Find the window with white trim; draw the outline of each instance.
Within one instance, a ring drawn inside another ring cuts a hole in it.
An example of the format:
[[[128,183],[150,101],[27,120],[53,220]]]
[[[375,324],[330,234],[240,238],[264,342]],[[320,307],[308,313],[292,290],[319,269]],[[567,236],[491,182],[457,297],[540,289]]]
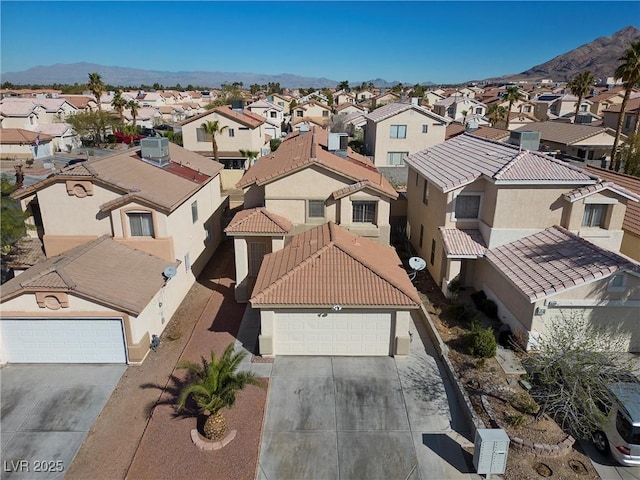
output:
[[[455,218],[459,220],[464,219],[477,219],[479,216],[480,203],[481,199],[481,195],[477,194],[461,194],[456,197],[455,204]]]
[[[324,210],[325,210],[324,200],[308,200],[308,210],[307,214],[309,219],[320,219],[324,218],[325,214]]]
[[[422,127],[422,133],[428,133],[428,127],[430,127],[426,124],[423,124]]]
[[[391,125],[390,128],[390,138],[397,139],[402,139],[406,138],[407,125]]]
[[[408,152],[388,152],[387,155],[387,164],[390,165],[403,165],[405,164],[404,159],[408,156]]]
[[[376,201],[352,201],[352,209],[353,223],[375,223],[376,215]]]
[[[132,236],[154,236],[153,220],[152,213],[148,212],[131,212],[126,214],[129,220],[130,234]]]
[[[581,226],[586,227],[604,227],[605,218],[608,206],[601,204],[586,204],[585,208]]]

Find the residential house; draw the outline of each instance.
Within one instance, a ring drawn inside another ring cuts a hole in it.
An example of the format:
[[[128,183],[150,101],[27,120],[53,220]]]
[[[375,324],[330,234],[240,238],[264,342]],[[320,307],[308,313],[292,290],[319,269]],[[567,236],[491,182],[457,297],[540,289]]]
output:
[[[259,338],[260,353],[267,356],[280,355],[407,355],[410,340],[407,333],[411,310],[418,307],[419,299],[394,249],[389,246],[390,230],[389,222],[390,202],[399,195],[367,159],[347,148],[345,135],[315,128],[310,132],[290,134],[277,150],[252,166],[237,185],[245,191],[245,209],[237,213],[224,231],[234,239],[236,270],[236,299],[251,302],[252,307],[260,310],[261,331]]]
[[[367,102],[372,98],[376,95],[375,94],[369,90],[362,90],[358,92],[356,92],[356,99],[358,103],[362,103]]]
[[[332,112],[330,107],[323,103],[321,103],[315,100],[311,100],[297,105],[293,108],[291,113],[292,117],[292,122],[297,122],[304,118],[309,118],[314,120],[318,123],[325,123],[330,117]]]
[[[14,109],[19,110],[19,106],[12,107],[11,104],[20,103],[26,104],[26,108],[39,106],[43,108],[38,110],[38,124],[58,122],[63,120],[68,116],[77,113],[77,108],[64,99],[60,98],[36,98],[38,97],[24,98],[19,98],[8,98],[1,101],[2,106],[0,111],[4,111],[6,107],[7,111]]]
[[[635,124],[640,114],[640,97],[636,97],[628,101],[624,113],[624,117],[622,127],[622,133],[625,135],[630,135],[635,127]],[[622,104],[617,104],[610,107],[602,112],[604,126],[615,130],[621,113]]]
[[[333,94],[334,104],[337,106],[345,104],[349,104],[353,105],[357,103],[356,96],[353,92],[344,91],[340,91]]]
[[[618,254],[623,236],[622,226],[627,203],[640,201],[640,197],[617,185],[539,152],[489,140],[466,133],[407,157],[409,180],[407,187],[409,238],[419,255],[425,259],[429,273],[447,295],[450,282],[457,278],[464,287],[481,290],[497,304],[499,318],[531,348],[552,319],[564,315],[580,315],[593,325],[617,331],[628,351],[640,351],[637,323],[637,303],[640,299],[640,265]]]
[[[621,104],[625,93],[624,89],[621,87],[616,87],[614,89],[602,92],[596,90],[593,95],[588,97],[588,99],[591,103],[591,112],[597,115],[601,116],[603,111],[615,105]]]
[[[17,101],[11,101],[14,99],[5,99],[0,102],[0,128],[26,129],[27,130],[34,128],[41,123],[41,118],[45,119],[46,113],[45,108],[40,105],[31,102]]]
[[[455,121],[462,123],[466,123],[473,115],[480,119],[486,115],[486,105],[467,96],[455,95],[433,103],[433,111],[440,116],[446,118],[448,122]]]
[[[373,108],[380,107],[392,103],[400,101],[400,95],[399,95],[389,90],[386,91],[381,93],[369,99],[369,104],[373,110]]]
[[[600,159],[604,161],[609,158],[615,135],[615,131],[610,128],[551,121],[530,123],[515,130],[522,132],[530,131],[539,132],[541,146],[547,151],[560,153],[564,157],[574,157],[575,159],[588,160]]]
[[[171,143],[164,138],[142,139],[142,146],[109,156],[96,158],[70,166],[40,182],[14,192],[34,229],[27,232],[33,237],[41,238],[47,259],[33,266],[3,285],[0,307],[3,362],[34,363],[141,363],[148,353],[152,336],[160,334],[221,240],[221,218],[227,204],[220,194],[220,165]]]
[[[287,115],[290,114],[290,105],[293,99],[293,98],[287,95],[280,94],[274,93],[267,97],[268,101],[283,108],[283,114]]]
[[[368,108],[359,105],[355,105],[350,103],[345,103],[333,109],[335,114],[342,114],[346,115],[356,113],[364,115],[364,114],[368,113]]]
[[[411,103],[393,103],[377,108],[365,116],[367,122],[365,127],[364,142],[367,153],[373,157],[376,166],[403,166],[405,157],[425,148],[444,141],[446,126],[449,122],[444,118],[421,106]]]
[[[640,203],[634,202],[628,202],[622,226],[624,232],[620,249],[621,253],[630,257],[637,261],[640,261]],[[640,178],[635,176],[628,175],[610,170],[595,167],[586,165],[584,169],[587,173],[592,174],[606,181],[610,181],[618,185],[635,194],[640,196]]]
[[[12,160],[33,160],[49,156],[53,154],[53,150],[52,143],[53,137],[28,130],[16,128],[0,128],[0,158]]]
[[[80,137],[70,125],[66,123],[61,122],[59,123],[54,123],[42,124],[34,128],[34,132],[38,134],[45,134],[40,136],[40,142],[42,142],[43,136],[51,137],[51,152],[64,152],[81,146],[81,141]]]
[[[163,123],[163,115],[159,110],[153,107],[139,107],[136,113],[135,122],[138,127],[152,128],[159,124]],[[134,120],[134,117],[130,109],[123,109],[123,115],[125,122],[133,124]]]
[[[78,112],[87,112],[99,110],[98,109],[97,103],[93,97],[82,95],[61,95],[60,98],[64,98],[68,102],[75,107]]]
[[[429,91],[424,94],[424,103],[428,104],[428,105],[432,106],[437,102],[442,100],[447,97],[444,96],[444,95],[437,93],[434,91]]]
[[[265,133],[276,140],[282,136],[282,124],[284,120],[284,108],[280,106],[265,100],[259,100],[249,104],[246,108],[252,113],[265,118],[266,120],[264,125]]]
[[[534,105],[534,116],[541,121],[563,119],[577,123],[591,123],[592,120],[588,119],[592,117],[591,108],[592,102],[586,98],[582,100],[579,112],[582,116],[576,120],[575,117],[576,106],[578,98],[570,94],[542,94],[532,101]]]

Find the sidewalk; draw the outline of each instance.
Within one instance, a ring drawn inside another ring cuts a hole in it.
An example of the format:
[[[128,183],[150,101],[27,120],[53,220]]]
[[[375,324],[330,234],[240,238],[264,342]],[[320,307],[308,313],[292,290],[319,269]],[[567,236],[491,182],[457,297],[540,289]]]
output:
[[[172,405],[159,405],[149,419],[148,406],[167,396],[156,386],[167,387],[176,364],[181,358],[198,362],[201,356],[209,356],[212,347],[219,355],[228,344],[236,340],[246,306],[235,302],[233,291],[233,263],[232,242],[228,241],[222,244],[186,297],[163,334],[160,347],[150,353],[143,365],[128,368],[78,453],[65,478],[82,480],[121,479],[201,478],[205,471],[215,471],[218,478],[250,479],[255,477],[262,422],[267,391],[251,385],[239,393],[235,408],[225,413],[229,428],[238,430],[237,438],[220,452],[201,452],[192,443],[188,432],[197,425],[194,418],[178,419],[173,417],[174,409]],[[172,341],[167,337],[167,331],[176,339]]]

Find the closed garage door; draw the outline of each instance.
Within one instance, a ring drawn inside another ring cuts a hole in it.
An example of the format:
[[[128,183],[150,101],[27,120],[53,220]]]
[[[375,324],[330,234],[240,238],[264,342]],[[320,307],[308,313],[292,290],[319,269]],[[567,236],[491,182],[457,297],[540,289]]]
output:
[[[3,341],[8,363],[126,363],[126,353],[121,319],[75,319],[2,319],[1,324]]]
[[[274,319],[274,354],[279,355],[336,355],[355,356],[390,355],[392,321],[390,313],[346,312],[319,313],[307,312],[277,312]]]

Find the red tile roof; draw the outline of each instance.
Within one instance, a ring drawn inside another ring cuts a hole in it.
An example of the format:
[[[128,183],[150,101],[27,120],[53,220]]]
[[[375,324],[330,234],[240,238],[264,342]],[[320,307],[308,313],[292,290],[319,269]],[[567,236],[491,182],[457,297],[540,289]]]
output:
[[[265,256],[256,281],[251,300],[252,306],[332,306],[338,304],[344,306],[372,306],[417,308],[420,298],[415,288],[409,279],[394,248],[358,236],[330,222],[295,236],[283,249]]]
[[[439,227],[443,241],[444,247],[448,258],[465,257],[478,257],[483,256],[487,249],[486,244],[479,230],[475,229],[462,229]]]
[[[259,161],[250,168],[236,185],[239,188],[246,188],[253,184],[262,185],[313,165],[319,166],[353,182],[368,181],[370,188],[389,197],[396,198],[398,194],[390,183],[368,161],[349,149],[346,158],[338,156],[327,150],[328,132],[323,129],[315,128],[311,131],[287,136],[278,149],[270,155],[261,157]]]
[[[488,250],[485,255],[486,259],[517,287],[532,302],[563,291],[569,288],[605,278],[619,271],[632,271],[640,273],[640,265],[628,258],[599,247],[559,226],[554,226],[536,234],[525,237],[513,242]]]
[[[583,169],[588,173],[593,174],[603,179],[615,182],[615,184],[620,186],[633,193],[640,195],[640,178],[633,176],[620,173],[595,167],[587,166]],[[636,202],[628,202],[622,228],[632,234],[640,236],[640,203]]]
[[[36,137],[39,137],[39,141],[42,143],[50,142],[53,138],[52,136],[23,129],[13,128],[2,128],[0,131],[0,144],[14,144],[21,145],[23,144],[30,145],[34,144]]]
[[[290,221],[285,218],[271,212],[262,207],[244,210],[237,212],[224,231],[228,234],[278,234],[283,235],[289,233],[292,226]]]

